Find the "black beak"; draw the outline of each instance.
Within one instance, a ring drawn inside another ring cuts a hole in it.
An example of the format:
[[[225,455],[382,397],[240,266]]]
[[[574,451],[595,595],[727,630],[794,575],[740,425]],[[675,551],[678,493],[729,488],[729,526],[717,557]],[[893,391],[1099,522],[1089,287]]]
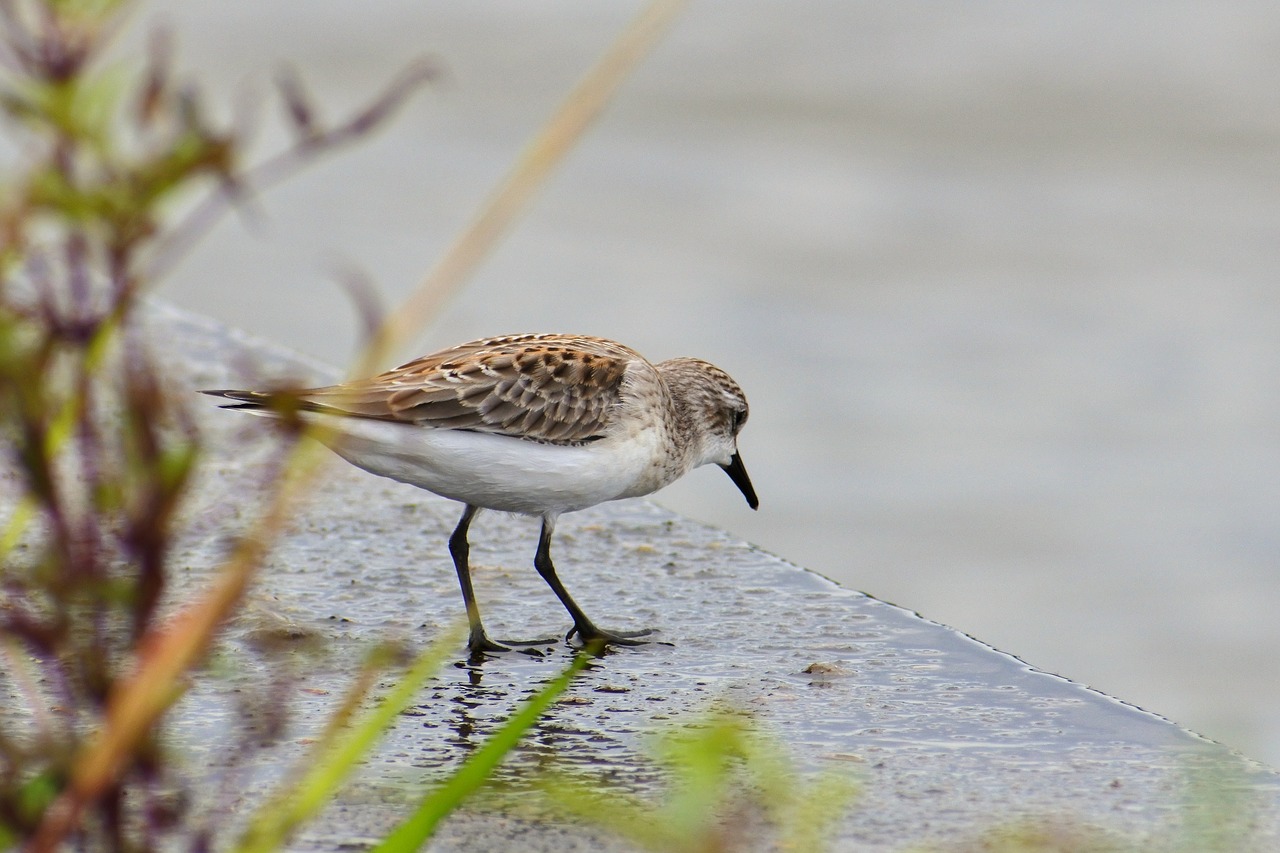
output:
[[[721,466],[745,497],[750,508],[754,510],[758,509],[759,503],[758,499],[744,465],[739,454],[735,453],[731,458],[731,463]]]

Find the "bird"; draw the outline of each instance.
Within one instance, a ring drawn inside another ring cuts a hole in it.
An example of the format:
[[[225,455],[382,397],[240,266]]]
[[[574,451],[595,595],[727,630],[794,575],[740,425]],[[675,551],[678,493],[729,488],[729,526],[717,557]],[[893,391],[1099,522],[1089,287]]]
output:
[[[577,636],[584,645],[641,645],[654,630],[612,631],[598,627],[577,604],[559,579],[551,555],[552,536],[559,515],[610,501],[652,494],[703,464],[722,467],[754,511],[760,504],[738,449],[738,436],[750,413],[743,389],[724,371],[705,360],[683,357],[652,363],[631,348],[606,338],[569,334],[516,334],[474,340],[434,352],[372,377],[303,390],[208,390],[201,392],[229,401],[222,408],[321,424],[316,436],[344,459],[368,472],[406,483],[463,504],[463,512],[448,541],[468,620],[468,647],[473,655],[510,651],[510,646],[491,639],[484,629],[471,578],[468,534],[477,512],[487,509],[541,518],[541,526],[533,565],[574,621],[564,640]]]

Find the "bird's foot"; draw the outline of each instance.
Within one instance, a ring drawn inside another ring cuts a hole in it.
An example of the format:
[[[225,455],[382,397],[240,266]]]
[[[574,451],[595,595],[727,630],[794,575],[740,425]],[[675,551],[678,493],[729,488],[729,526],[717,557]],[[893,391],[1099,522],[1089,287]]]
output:
[[[554,637],[529,640],[505,640],[498,642],[492,640],[482,629],[478,631],[472,631],[468,641],[468,648],[472,656],[481,656],[488,653],[498,653],[511,651],[513,646],[523,646],[527,647],[556,644],[558,640]]]
[[[577,624],[566,634],[565,639],[569,640],[576,634],[585,646],[592,644],[636,646],[647,644],[652,641],[641,638],[654,634],[654,629],[646,629],[634,631],[610,631],[601,629],[590,623]]]

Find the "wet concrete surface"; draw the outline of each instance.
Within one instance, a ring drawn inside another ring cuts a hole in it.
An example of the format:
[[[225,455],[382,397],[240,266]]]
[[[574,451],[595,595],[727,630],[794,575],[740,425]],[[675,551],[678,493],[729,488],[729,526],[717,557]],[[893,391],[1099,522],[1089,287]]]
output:
[[[803,568],[643,501],[633,499],[563,517],[553,545],[563,580],[587,612],[606,628],[655,628],[657,643],[619,650],[592,665],[500,771],[500,778],[514,781],[550,759],[611,778],[627,790],[650,793],[661,780],[641,757],[651,732],[722,702],[749,712],[784,744],[801,770],[848,772],[863,787],[840,827],[835,849],[879,851],[949,841],[1033,816],[1098,827],[1150,844],[1171,837],[1185,817],[1189,768],[1228,763],[1233,784],[1243,786],[1243,819],[1252,833],[1233,850],[1271,849],[1280,842],[1280,777],[1153,715],[1024,664],[960,633],[836,584]],[[420,649],[461,618],[462,608],[445,542],[461,510],[455,503],[357,470],[335,458],[266,565],[241,616],[175,713],[174,742],[204,768],[218,806],[243,817],[319,731],[369,648],[388,638]],[[570,649],[562,641],[468,666],[460,644],[456,661],[434,677],[333,806],[295,842],[295,849],[360,849],[402,820],[422,786],[455,766],[529,695],[570,660]],[[252,518],[270,469],[275,439],[268,424],[198,401],[194,408],[208,451],[177,560],[185,596],[209,579],[232,534]],[[495,637],[563,635],[569,619],[532,568],[537,521],[483,513],[472,528],[472,563],[485,622]],[[158,350],[172,355],[175,390],[253,385],[276,379],[326,380],[324,368],[198,317],[160,306],[151,320]],[[630,849],[593,831],[466,809],[446,823],[431,850],[537,849]],[[239,755],[232,745],[256,726],[275,746]],[[289,720],[278,742],[268,736],[275,709],[288,706]],[[262,692],[268,673],[277,687]]]

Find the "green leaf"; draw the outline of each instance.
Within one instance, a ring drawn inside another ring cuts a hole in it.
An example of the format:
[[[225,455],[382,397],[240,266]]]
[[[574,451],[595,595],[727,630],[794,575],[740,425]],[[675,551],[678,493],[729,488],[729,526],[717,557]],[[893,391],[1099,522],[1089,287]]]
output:
[[[844,813],[858,789],[850,779],[828,773],[812,779],[797,774],[781,745],[761,734],[749,716],[722,709],[713,709],[659,736],[651,751],[672,779],[663,797],[655,803],[637,799],[601,780],[589,782],[552,772],[537,785],[541,805],[551,814],[584,820],[618,837],[657,853],[711,853],[736,848],[738,827],[734,815],[754,814],[763,820],[752,832],[767,832],[778,849],[816,851],[824,849],[832,823]]]

